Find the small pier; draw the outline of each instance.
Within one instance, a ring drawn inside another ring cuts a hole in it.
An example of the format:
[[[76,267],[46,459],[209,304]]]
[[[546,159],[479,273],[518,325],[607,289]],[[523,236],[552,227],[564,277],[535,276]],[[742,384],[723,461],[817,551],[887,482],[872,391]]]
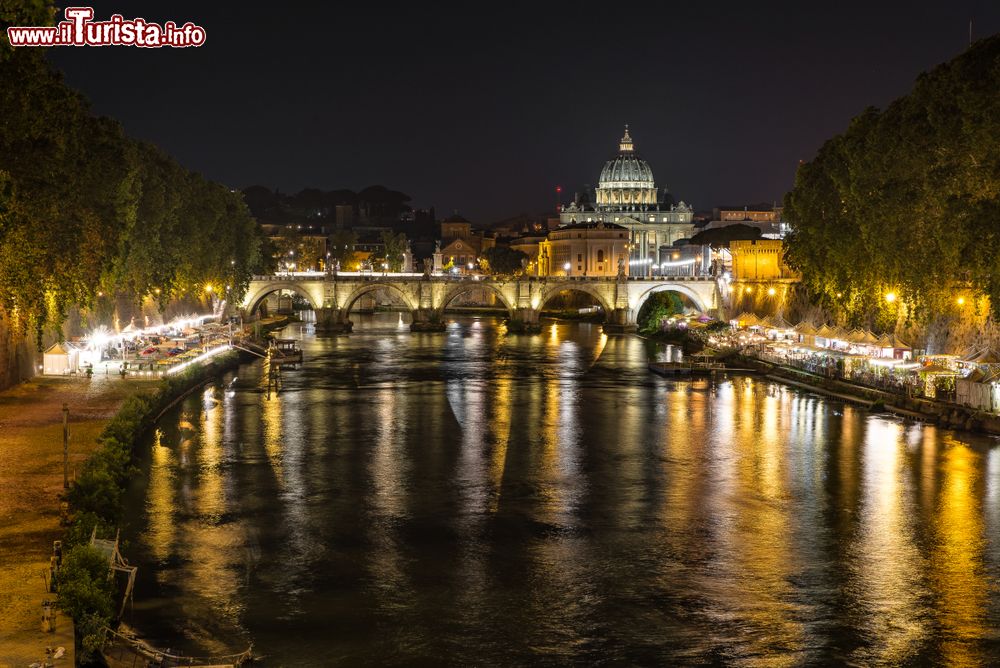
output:
[[[726,373],[755,373],[756,370],[748,368],[737,368],[729,367],[725,363],[717,361],[692,361],[690,362],[652,362],[648,364],[648,369],[658,375],[666,377],[712,377]]]
[[[301,364],[303,360],[303,352],[298,346],[297,339],[275,339],[269,351],[272,365],[288,365]]]
[[[724,364],[716,362],[653,362],[648,364],[649,370],[658,375],[670,377],[710,376],[725,372],[727,370]]]

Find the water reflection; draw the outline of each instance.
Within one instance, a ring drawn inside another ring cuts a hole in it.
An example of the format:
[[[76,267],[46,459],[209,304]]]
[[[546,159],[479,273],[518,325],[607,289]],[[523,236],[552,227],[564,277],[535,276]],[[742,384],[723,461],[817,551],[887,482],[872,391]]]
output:
[[[856,652],[861,663],[898,664],[908,660],[922,642],[927,631],[922,617],[913,615],[926,595],[922,580],[924,565],[915,541],[911,482],[905,460],[906,453],[901,423],[885,418],[873,418],[868,422],[863,447],[862,497],[857,539],[852,546],[855,575],[851,589],[863,633],[869,641]]]
[[[948,666],[976,666],[982,659],[974,642],[987,635],[988,627],[986,612],[990,590],[996,589],[985,580],[983,557],[984,544],[983,521],[978,496],[982,488],[977,480],[982,472],[981,456],[962,442],[947,437],[942,464],[943,474],[936,527],[936,542],[931,557],[931,579],[938,600],[936,614],[941,640],[941,661]]]
[[[409,334],[390,316],[358,317],[351,336],[303,340],[308,364],[285,375],[283,391],[268,398],[264,373],[256,364],[241,368],[232,395],[212,389],[188,399],[163,421],[144,449],[143,476],[132,491],[129,558],[141,565],[133,622],[162,644],[195,652],[241,647],[252,638],[269,665],[609,663],[652,665],[985,664],[1000,650],[992,632],[1000,617],[996,580],[1000,565],[1000,460],[992,442],[880,416],[751,377],[669,382],[645,371],[646,345],[635,337],[606,337],[597,325],[549,322],[540,336],[517,336],[483,318],[458,318],[441,334]]]

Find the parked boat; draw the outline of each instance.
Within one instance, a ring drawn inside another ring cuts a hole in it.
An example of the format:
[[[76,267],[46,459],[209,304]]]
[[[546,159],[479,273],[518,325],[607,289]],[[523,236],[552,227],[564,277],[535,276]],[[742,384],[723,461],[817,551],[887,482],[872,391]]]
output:
[[[277,339],[272,342],[269,352],[272,364],[286,365],[303,363],[303,354],[301,348],[299,348],[295,339]]]
[[[147,668],[151,667],[164,668],[184,667],[189,668],[235,668],[253,661],[252,647],[238,654],[200,657],[178,655],[153,647],[137,636],[134,630],[123,624],[117,630],[105,629],[105,639],[101,654],[109,668]]]

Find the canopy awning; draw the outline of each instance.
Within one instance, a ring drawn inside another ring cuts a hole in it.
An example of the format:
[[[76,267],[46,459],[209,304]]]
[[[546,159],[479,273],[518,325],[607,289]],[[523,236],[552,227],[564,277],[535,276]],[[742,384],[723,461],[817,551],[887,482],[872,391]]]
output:
[[[801,335],[806,336],[813,336],[817,334],[817,330],[808,322],[801,322],[793,328]]]

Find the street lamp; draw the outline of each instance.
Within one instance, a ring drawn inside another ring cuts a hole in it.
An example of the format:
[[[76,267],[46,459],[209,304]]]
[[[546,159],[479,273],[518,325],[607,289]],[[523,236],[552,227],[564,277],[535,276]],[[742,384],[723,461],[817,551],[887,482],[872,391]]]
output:
[[[571,264],[570,262],[566,262],[563,266],[564,270],[566,273],[568,276],[571,269]]]
[[[891,291],[885,294],[885,298],[886,302],[891,303],[895,302],[897,298],[897,294],[895,292]]]

